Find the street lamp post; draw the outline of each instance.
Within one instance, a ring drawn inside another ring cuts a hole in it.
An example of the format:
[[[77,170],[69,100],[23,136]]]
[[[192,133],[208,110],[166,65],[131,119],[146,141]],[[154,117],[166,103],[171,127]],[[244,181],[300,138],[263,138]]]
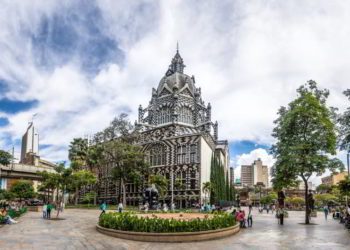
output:
[[[349,168],[350,162],[349,156],[350,154],[350,149],[348,149],[347,156],[347,165],[348,175],[350,178],[350,166]]]
[[[171,173],[171,210],[173,210],[174,206],[174,171],[172,168]]]

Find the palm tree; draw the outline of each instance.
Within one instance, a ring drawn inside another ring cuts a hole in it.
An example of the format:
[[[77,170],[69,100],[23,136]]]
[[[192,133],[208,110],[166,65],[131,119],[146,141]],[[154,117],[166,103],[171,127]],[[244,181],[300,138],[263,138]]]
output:
[[[75,170],[80,170],[82,166],[86,166],[87,162],[88,154],[88,143],[87,139],[79,138],[74,138],[72,142],[71,142],[69,146],[68,157],[71,162],[72,162],[71,167]]]
[[[202,189],[205,195],[205,204],[207,201],[207,194],[209,194],[212,188],[212,186],[211,182],[204,182],[202,185]]]

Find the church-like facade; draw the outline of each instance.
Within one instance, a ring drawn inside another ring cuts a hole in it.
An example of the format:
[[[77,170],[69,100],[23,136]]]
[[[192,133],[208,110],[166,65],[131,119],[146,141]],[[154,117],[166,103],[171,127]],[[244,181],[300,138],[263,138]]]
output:
[[[218,140],[218,122],[212,122],[212,109],[210,103],[205,104],[201,96],[201,89],[196,86],[195,77],[184,73],[185,66],[178,49],[167,71],[160,81],[157,89],[153,88],[151,100],[146,108],[139,106],[137,127],[141,132],[139,144],[142,146],[153,173],[165,176],[169,181],[168,195],[164,198],[170,204],[172,200],[178,208],[190,207],[203,202],[204,196],[202,184],[210,180],[211,161],[213,154],[220,158],[227,172],[229,168],[229,153],[228,142]],[[135,204],[140,195],[129,188],[127,196],[130,204]]]

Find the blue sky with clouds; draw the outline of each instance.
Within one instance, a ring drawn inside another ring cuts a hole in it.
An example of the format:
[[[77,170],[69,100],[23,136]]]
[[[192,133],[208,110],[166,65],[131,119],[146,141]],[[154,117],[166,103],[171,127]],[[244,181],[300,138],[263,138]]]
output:
[[[219,138],[230,140],[231,161],[233,166],[250,163],[259,156],[271,167],[274,161],[267,151],[273,141],[271,134],[277,109],[295,97],[295,89],[310,79],[316,80],[321,86],[331,90],[330,104],[343,110],[348,104],[341,92],[348,87],[350,56],[348,45],[350,41],[350,27],[343,24],[350,23],[350,4],[343,1],[227,1],[171,1],[82,0],[76,1],[2,1],[0,11],[0,148],[9,149],[15,144],[17,156],[20,152],[20,140],[33,114],[37,113],[35,123],[40,133],[42,157],[54,161],[67,160],[67,146],[72,138],[92,134],[108,125],[109,121],[121,112],[129,112],[131,120],[136,118],[138,104],[146,106],[151,96],[151,88],[156,86],[165,72],[175,51],[176,42],[180,40],[180,51],[185,61],[187,74],[196,76],[197,85],[202,88],[202,94],[205,102],[211,102],[213,109],[213,118],[219,121]],[[338,156],[344,159],[344,154],[340,152]]]

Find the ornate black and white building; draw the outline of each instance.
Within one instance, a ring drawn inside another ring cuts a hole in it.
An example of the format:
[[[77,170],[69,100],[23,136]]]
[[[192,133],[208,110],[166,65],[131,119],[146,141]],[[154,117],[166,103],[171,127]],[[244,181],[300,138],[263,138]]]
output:
[[[227,172],[229,168],[229,157],[228,142],[218,140],[218,122],[212,122],[211,115],[212,109],[210,103],[206,105],[202,99],[201,94],[201,89],[196,87],[195,76],[190,76],[184,73],[185,66],[178,49],[167,71],[160,81],[157,89],[152,88],[152,96],[148,106],[144,108],[140,105],[138,112],[138,121],[137,125],[141,132],[141,138],[139,143],[143,148],[152,169],[153,173],[162,175],[169,179],[169,189],[166,199],[170,204],[172,196],[177,207],[187,207],[203,203],[204,195],[202,188],[202,184],[210,180],[210,174],[211,158],[214,153],[220,158],[226,169]],[[129,199],[134,198],[130,193]]]
[[[177,208],[183,208],[202,203],[205,197],[202,188],[202,183],[210,181],[211,160],[214,153],[220,158],[227,172],[229,164],[229,157],[228,142],[218,140],[218,123],[211,120],[211,103],[205,104],[201,96],[201,89],[196,87],[195,77],[184,74],[184,62],[177,49],[176,53],[167,71],[160,81],[157,89],[152,88],[152,96],[148,106],[144,108],[140,105],[138,111],[138,119],[136,126],[141,133],[138,143],[142,146],[153,173],[165,176],[169,181],[168,191],[165,200],[170,206],[172,199]],[[99,183],[98,194],[99,200],[103,200],[114,203],[119,192],[119,184],[109,178],[112,166],[107,166],[99,172]],[[143,191],[147,183],[138,186],[129,182],[126,186],[127,205],[138,205],[142,200]]]

